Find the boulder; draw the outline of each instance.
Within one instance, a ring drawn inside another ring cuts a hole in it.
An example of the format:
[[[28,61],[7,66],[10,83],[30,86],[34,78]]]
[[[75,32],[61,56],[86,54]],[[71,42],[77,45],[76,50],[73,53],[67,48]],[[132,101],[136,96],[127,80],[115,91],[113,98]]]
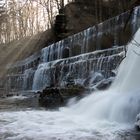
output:
[[[61,96],[60,92],[58,88],[45,88],[41,93],[40,91],[39,102],[40,106],[46,107],[49,108],[53,108],[60,107],[64,103],[62,95]]]
[[[38,92],[39,94],[39,102],[40,106],[44,107],[48,109],[55,109],[62,106],[66,105],[69,100],[70,99],[74,97],[78,97],[76,98],[79,99],[83,97],[84,95],[85,88],[79,85],[71,85],[70,87],[70,84],[67,88],[67,86],[62,88],[52,87],[46,87],[42,92]]]

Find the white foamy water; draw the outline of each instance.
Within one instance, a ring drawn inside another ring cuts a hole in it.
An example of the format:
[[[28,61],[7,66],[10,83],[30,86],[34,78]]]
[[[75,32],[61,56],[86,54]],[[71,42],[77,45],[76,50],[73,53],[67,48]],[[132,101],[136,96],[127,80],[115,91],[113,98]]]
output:
[[[73,114],[73,112],[68,112],[62,111],[58,112],[40,111],[24,111],[19,112],[4,112],[0,114],[0,121],[1,125],[0,130],[0,135],[2,140],[93,140],[93,139],[98,140],[102,140],[100,139],[106,140],[110,140],[114,139],[118,140],[121,138],[118,134],[119,132],[121,136],[121,130],[125,130],[127,128],[126,125],[121,125],[121,126],[117,123],[105,121],[99,121],[87,120],[83,111],[83,114]],[[2,138],[3,135],[3,139]]]
[[[122,63],[115,81],[109,90],[100,92],[94,93],[89,96],[84,98],[80,101],[78,103],[74,103],[68,107],[60,108],[60,111],[54,111],[36,110],[28,111],[6,112],[0,112],[0,139],[5,140],[132,140],[136,139],[129,134],[128,133],[129,130],[133,129],[136,115],[140,112],[140,75],[139,71],[140,67],[140,48],[136,46],[136,42],[134,40],[129,44],[127,56]],[[136,34],[135,39],[140,44],[140,29]]]

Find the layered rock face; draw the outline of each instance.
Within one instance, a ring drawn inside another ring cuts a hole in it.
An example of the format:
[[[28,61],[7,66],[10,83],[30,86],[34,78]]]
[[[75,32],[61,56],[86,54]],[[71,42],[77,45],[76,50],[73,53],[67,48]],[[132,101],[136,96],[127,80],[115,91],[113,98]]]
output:
[[[125,13],[121,15],[106,21],[105,22],[78,33],[65,39],[60,41],[45,48],[35,54],[24,60],[8,66],[8,73],[4,81],[5,81],[3,86],[6,93],[20,92],[27,91],[33,91],[42,90],[46,87],[52,86],[61,88],[70,86],[71,85],[79,85],[84,87],[91,88],[95,86],[98,87],[104,87],[97,84],[105,79],[116,76],[114,72],[120,63],[124,56],[124,46],[131,38],[138,28],[140,23],[139,21],[140,9],[138,6],[134,11],[134,13],[124,33],[123,30],[129,13]]]

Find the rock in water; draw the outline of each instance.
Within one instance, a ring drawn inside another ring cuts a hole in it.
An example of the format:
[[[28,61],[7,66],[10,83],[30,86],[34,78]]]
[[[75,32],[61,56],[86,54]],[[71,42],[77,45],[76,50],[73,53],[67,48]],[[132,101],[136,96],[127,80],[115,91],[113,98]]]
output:
[[[135,126],[136,130],[140,131],[140,112],[136,117],[136,119]]]
[[[45,88],[40,94],[39,98],[39,102],[41,106],[49,108],[54,108],[58,107],[62,105],[64,101],[63,102],[63,97],[62,97],[58,88]]]

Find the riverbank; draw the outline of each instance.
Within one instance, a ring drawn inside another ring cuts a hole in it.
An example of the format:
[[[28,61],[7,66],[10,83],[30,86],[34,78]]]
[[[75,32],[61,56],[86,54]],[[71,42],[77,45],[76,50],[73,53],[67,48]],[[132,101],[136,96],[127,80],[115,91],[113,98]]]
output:
[[[23,96],[19,95],[21,96],[15,96],[4,98],[0,98],[0,112],[5,111],[14,111],[25,110],[30,108],[35,109],[39,108],[38,99],[38,97],[36,96],[26,97],[28,96]]]

